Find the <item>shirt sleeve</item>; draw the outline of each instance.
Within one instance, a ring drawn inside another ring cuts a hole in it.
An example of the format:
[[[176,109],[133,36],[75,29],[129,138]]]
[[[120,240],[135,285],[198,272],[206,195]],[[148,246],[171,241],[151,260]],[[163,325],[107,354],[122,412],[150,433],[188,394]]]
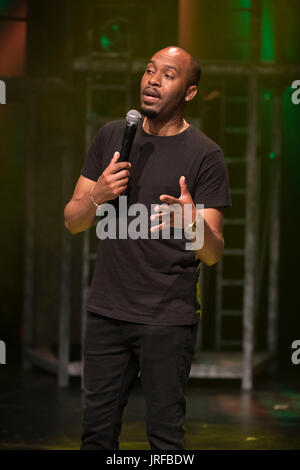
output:
[[[84,164],[81,171],[81,175],[85,177],[94,181],[97,181],[101,173],[101,168],[103,148],[103,137],[104,139],[103,130],[103,126],[97,133],[92,142],[85,159]]]
[[[205,157],[200,167],[196,180],[194,192],[194,204],[204,204],[204,208],[224,207],[228,207],[232,206],[231,196],[230,191],[228,173],[224,156],[222,150],[218,149]]]

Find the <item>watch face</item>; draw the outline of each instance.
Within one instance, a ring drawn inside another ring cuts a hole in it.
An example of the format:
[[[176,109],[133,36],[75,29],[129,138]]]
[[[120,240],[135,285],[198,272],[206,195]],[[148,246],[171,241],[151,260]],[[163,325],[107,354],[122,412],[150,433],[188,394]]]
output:
[[[189,238],[194,238],[195,234],[194,228],[194,224],[192,223],[185,227],[184,231],[186,236]]]

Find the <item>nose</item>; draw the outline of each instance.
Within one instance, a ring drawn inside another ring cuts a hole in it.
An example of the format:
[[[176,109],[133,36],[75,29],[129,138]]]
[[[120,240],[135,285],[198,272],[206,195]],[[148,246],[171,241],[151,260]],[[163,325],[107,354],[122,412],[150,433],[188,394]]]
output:
[[[157,72],[153,74],[149,76],[149,77],[148,81],[149,85],[154,86],[160,86],[160,77],[158,73]]]

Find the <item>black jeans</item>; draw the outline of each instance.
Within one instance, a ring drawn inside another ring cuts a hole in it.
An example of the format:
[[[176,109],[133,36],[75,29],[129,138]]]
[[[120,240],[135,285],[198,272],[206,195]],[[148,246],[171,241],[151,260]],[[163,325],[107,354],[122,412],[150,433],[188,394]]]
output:
[[[140,371],[141,382],[146,403],[147,417],[146,415],[147,433],[151,449],[161,449],[165,450],[184,449],[184,423],[186,408],[185,394],[196,340],[197,324],[188,326],[155,326],[121,321],[88,312],[84,348],[84,401],[83,432],[81,440],[81,450],[95,449],[104,450],[118,449],[123,410],[127,403],[130,391]]]

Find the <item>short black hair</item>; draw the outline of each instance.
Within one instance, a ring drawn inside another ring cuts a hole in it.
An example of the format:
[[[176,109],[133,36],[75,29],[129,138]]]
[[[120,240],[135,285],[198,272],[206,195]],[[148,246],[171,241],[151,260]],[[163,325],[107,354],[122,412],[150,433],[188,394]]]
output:
[[[188,86],[194,85],[198,86],[201,76],[201,68],[197,60],[192,56],[191,55],[190,64],[190,70],[188,76]]]

